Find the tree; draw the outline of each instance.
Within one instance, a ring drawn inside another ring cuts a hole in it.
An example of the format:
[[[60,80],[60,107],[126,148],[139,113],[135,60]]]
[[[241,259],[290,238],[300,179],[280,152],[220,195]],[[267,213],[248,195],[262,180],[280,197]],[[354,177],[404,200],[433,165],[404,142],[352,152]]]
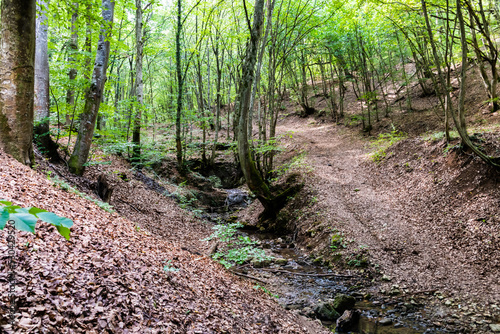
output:
[[[84,165],[87,161],[94,132],[95,125],[99,108],[102,98],[110,50],[110,40],[109,42],[114,11],[114,1],[110,0],[102,0],[102,11],[103,21],[100,32],[91,84],[86,93],[84,110],[80,116],[80,126],[73,153],[68,161],[68,165],[71,172],[81,176],[85,169]]]
[[[0,46],[1,51],[0,66],[0,120],[0,145],[4,151],[22,163],[31,166],[34,162],[32,142],[33,138],[33,113],[35,38],[36,0],[2,0],[1,7],[1,28],[0,33],[1,37]]]
[[[260,37],[262,32],[264,0],[257,0],[254,9],[253,24],[250,28],[250,22],[247,16],[247,21],[250,32],[250,38],[247,45],[245,58],[242,65],[242,74],[240,79],[239,102],[238,142],[238,154],[241,168],[245,177],[249,189],[253,192],[264,207],[264,211],[261,215],[261,221],[265,223],[274,219],[279,211],[285,203],[288,196],[297,191],[297,188],[290,188],[277,196],[273,195],[268,186],[257,169],[255,162],[252,158],[249,141],[248,127],[249,113],[251,107],[250,102],[253,84],[255,77],[254,71],[257,59],[257,55]]]
[[[52,161],[59,161],[60,157],[57,151],[57,146],[52,139],[50,135],[50,125],[49,121],[50,111],[49,84],[49,71],[48,48],[48,25],[46,13],[48,1],[39,0],[37,6],[37,10],[40,14],[36,20],[36,36],[35,59],[35,68],[34,91],[35,95],[34,106],[35,122],[34,131],[36,136],[35,141],[48,155]]]
[[[144,45],[143,36],[143,18],[142,0],[136,0],[136,25],[135,29],[136,35],[136,62],[135,71],[136,75],[135,82],[136,87],[135,91],[137,102],[132,141],[134,145],[132,159],[136,161],[140,159],[140,136],[141,126],[142,110],[144,102],[143,89],[143,43]]]

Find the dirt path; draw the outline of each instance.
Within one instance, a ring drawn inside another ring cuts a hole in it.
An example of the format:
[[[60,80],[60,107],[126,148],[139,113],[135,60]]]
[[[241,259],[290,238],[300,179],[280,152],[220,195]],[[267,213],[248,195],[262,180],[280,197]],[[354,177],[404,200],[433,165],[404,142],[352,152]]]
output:
[[[354,240],[354,244],[366,246],[372,263],[380,265],[381,273],[392,279],[386,285],[398,284],[412,292],[434,290],[442,292],[450,296],[493,303],[500,299],[498,279],[494,271],[485,273],[482,263],[476,264],[468,259],[469,250],[450,246],[450,235],[445,233],[440,234],[431,216],[419,211],[420,202],[414,204],[403,201],[405,194],[398,189],[398,184],[376,169],[368,168],[366,142],[360,139],[358,134],[348,129],[328,123],[317,123],[311,120],[305,127],[306,119],[288,118],[278,126],[279,133],[293,132],[293,138],[286,141],[287,150],[303,150],[307,152],[306,161],[314,168],[312,188],[317,191],[317,203],[314,210],[322,213],[329,226],[333,227],[344,233],[346,238]],[[423,198],[427,195],[422,193]]]

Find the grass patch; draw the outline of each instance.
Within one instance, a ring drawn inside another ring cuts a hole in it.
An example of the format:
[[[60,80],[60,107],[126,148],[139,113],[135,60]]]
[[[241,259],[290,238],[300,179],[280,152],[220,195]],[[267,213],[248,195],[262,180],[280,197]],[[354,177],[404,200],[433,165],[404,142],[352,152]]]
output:
[[[387,148],[393,145],[397,142],[401,140],[406,138],[406,134],[400,131],[396,130],[393,125],[393,130],[389,133],[378,134],[380,135],[369,145],[376,150],[370,154],[371,159],[375,162],[380,162],[386,157],[387,153]]]

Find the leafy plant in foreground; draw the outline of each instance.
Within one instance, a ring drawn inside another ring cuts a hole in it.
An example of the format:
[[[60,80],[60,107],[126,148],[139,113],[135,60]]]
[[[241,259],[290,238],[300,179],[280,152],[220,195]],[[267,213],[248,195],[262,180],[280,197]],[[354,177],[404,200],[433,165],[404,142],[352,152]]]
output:
[[[0,228],[2,231],[9,220],[15,221],[14,227],[19,230],[34,233],[36,224],[39,219],[55,226],[60,234],[68,240],[70,239],[70,229],[73,225],[73,221],[71,219],[59,216],[54,213],[34,207],[25,208],[15,205],[8,201],[0,200]]]

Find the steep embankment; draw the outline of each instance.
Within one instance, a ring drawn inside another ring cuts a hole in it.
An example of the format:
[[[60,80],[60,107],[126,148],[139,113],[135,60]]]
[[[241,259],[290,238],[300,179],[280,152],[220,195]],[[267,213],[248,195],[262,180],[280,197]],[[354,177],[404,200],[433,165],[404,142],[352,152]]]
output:
[[[38,224],[36,235],[17,232],[17,321],[19,328],[15,332],[86,333],[201,333],[224,332],[267,333],[276,332],[291,333],[316,332],[321,330],[310,323],[302,322],[301,318],[280,308],[271,298],[231,275],[208,257],[179,249],[180,245],[152,235],[116,213],[105,212],[93,203],[78,196],[54,186],[46,177],[22,165],[0,152],[0,198],[10,200],[19,205],[39,207],[74,220],[70,241],[65,241],[50,224]],[[0,231],[0,281],[1,307],[0,322],[4,331],[10,331],[7,316],[8,295],[6,231]],[[170,215],[172,221],[166,222],[174,235],[181,233],[185,224],[197,224],[181,218],[183,213],[172,204]]]

